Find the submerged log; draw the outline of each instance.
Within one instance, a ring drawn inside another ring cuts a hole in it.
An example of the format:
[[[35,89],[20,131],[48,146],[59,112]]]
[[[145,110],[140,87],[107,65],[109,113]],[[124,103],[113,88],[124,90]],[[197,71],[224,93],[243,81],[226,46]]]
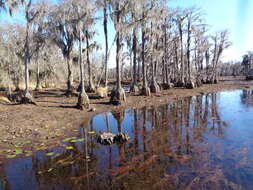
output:
[[[114,138],[114,142],[117,143],[123,143],[127,142],[130,138],[128,135],[128,133],[121,133],[117,134]]]
[[[98,136],[97,142],[104,145],[110,145],[116,143],[123,143],[127,142],[130,138],[128,134],[129,133],[120,133],[116,135],[112,133],[108,133],[110,132],[106,133],[103,133]]]
[[[112,133],[103,133],[99,135],[97,140],[98,142],[99,143],[105,145],[110,145],[114,143],[114,139],[116,135]]]

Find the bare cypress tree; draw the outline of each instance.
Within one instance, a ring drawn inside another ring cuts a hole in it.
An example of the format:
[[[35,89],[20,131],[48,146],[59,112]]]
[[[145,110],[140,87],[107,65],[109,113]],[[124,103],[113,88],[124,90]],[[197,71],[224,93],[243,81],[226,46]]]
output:
[[[124,11],[126,11],[127,2],[125,1],[120,1],[116,0],[111,2],[111,5],[114,11],[115,16],[113,17],[115,30],[116,30],[116,75],[117,83],[116,88],[112,91],[111,96],[110,102],[117,105],[117,104],[121,104],[121,103],[126,101],[126,97],[125,92],[121,85],[121,78],[120,63],[122,59],[122,41],[123,23]]]
[[[133,35],[132,33],[133,37],[132,45],[133,57],[133,80],[132,82],[130,91],[135,92],[133,93],[138,93],[139,91],[139,89],[137,85],[137,74],[138,76],[137,69],[137,45],[138,37],[137,39],[138,31],[138,22],[137,24],[135,14],[136,13],[132,12],[133,29]]]
[[[30,83],[29,76],[29,70],[30,62],[32,57],[35,52],[33,48],[32,50],[30,47],[31,40],[31,36],[30,32],[32,24],[36,21],[35,20],[39,18],[44,11],[43,10],[44,6],[42,3],[41,6],[35,7],[33,7],[32,0],[25,0],[23,1],[22,2],[23,7],[24,5],[26,24],[25,44],[24,48],[25,56],[24,54],[25,73],[25,89],[24,96],[21,101],[21,103],[28,104],[36,104],[33,99],[32,95],[30,94],[29,87],[29,81]]]
[[[106,88],[108,84],[108,28],[107,30],[108,26],[107,28],[108,22],[108,17],[107,13],[108,15],[107,10],[108,4],[107,0],[104,0],[104,5],[103,9],[104,15],[104,23],[103,21],[104,28],[105,44],[105,64],[104,62],[105,70],[105,79],[104,79],[105,81],[104,84]]]
[[[52,8],[53,11],[49,14],[49,34],[50,34],[53,41],[61,50],[67,66],[68,75],[67,76],[67,88],[66,95],[69,96],[73,95],[74,92],[73,81],[72,60],[70,55],[73,49],[74,43],[74,32],[72,24],[74,24],[70,21],[72,21],[71,10],[69,6],[68,7],[66,1],[65,3],[59,4]]]
[[[87,29],[85,30],[86,46],[86,56],[88,68],[88,79],[89,77],[88,82],[89,80],[88,85],[87,92],[95,92],[95,88],[92,77],[91,65],[90,60],[90,47],[91,49],[89,41],[90,35]]]
[[[231,44],[231,43],[228,39],[228,34],[229,34],[227,30],[223,30],[225,31],[217,32],[215,36],[212,37],[212,38],[214,42],[214,48],[213,53],[212,66],[211,83],[217,83],[218,81],[218,64],[220,60],[220,58],[224,50],[224,49],[228,48]]]
[[[76,17],[73,21],[73,22],[75,25],[76,32],[76,36],[78,41],[79,53],[79,57],[78,57],[80,69],[80,79],[81,89],[78,97],[77,108],[82,110],[85,108],[89,109],[89,98],[85,91],[84,84],[84,68],[82,56],[82,50],[83,52],[82,45],[82,41],[84,37],[82,30],[83,25],[84,26],[83,22],[85,21],[84,19],[89,13],[89,3],[88,5],[86,1],[84,6],[84,4],[77,4],[80,2],[74,2],[76,1],[72,2],[71,3],[71,4],[76,15]],[[82,9],[82,13],[81,11]]]

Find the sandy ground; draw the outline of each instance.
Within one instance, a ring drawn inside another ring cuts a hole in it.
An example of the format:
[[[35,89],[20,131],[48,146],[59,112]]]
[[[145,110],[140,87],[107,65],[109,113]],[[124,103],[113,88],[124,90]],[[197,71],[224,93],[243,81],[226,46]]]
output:
[[[158,94],[154,94],[150,97],[136,96],[127,93],[127,102],[120,106],[114,106],[109,104],[109,98],[103,99],[91,99],[90,108],[95,108],[95,111],[89,112],[88,110],[82,111],[73,108],[77,101],[77,97],[68,98],[63,95],[64,91],[59,89],[47,89],[33,94],[38,105],[6,105],[0,104],[0,158],[2,151],[9,152],[14,150],[18,147],[27,146],[33,151],[61,145],[61,141],[64,137],[78,133],[76,130],[81,124],[88,125],[89,119],[93,116],[99,113],[105,113],[111,111],[115,111],[119,109],[134,108],[140,108],[145,106],[165,104],[178,100],[185,97],[220,91],[238,89],[248,89],[253,87],[253,82],[242,81],[240,80],[229,79],[214,85],[205,85],[199,88],[190,90],[188,89],[173,89],[159,92]],[[88,95],[92,97],[92,93]]]

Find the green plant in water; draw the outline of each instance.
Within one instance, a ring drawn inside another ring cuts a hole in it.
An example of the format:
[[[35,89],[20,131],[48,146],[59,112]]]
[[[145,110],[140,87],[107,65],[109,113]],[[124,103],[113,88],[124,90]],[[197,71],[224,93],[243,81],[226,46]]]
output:
[[[46,153],[46,156],[53,156],[54,154],[54,152],[53,152]]]
[[[73,143],[78,142],[84,142],[85,139],[83,138],[79,138],[81,139],[76,139],[69,141]]]
[[[16,155],[6,155],[6,158],[11,159],[16,157]]]
[[[22,154],[23,152],[23,150],[21,149],[16,149],[15,152],[16,155]]]
[[[66,148],[67,150],[71,150],[74,149],[73,146],[67,146]]]
[[[72,140],[77,139],[77,137],[69,137],[64,139],[63,138],[63,142],[68,142]]]

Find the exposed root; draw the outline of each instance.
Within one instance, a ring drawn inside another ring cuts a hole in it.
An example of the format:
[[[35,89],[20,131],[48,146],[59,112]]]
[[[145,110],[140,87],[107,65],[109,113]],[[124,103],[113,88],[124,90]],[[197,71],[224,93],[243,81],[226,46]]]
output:
[[[74,88],[72,89],[67,90],[64,94],[66,97],[72,97],[77,96],[77,94]]]
[[[76,106],[78,110],[79,109],[81,110],[88,109],[89,109],[89,99],[88,95],[84,92],[85,93],[80,93],[78,97],[78,101]]]
[[[189,89],[194,89],[195,87],[195,83],[193,81],[189,81],[186,85],[186,88]]]
[[[93,83],[89,84],[89,85],[86,89],[85,91],[89,93],[94,93],[96,91],[95,87]]]
[[[24,96],[21,98],[20,104],[30,104],[37,105],[32,96],[29,92],[25,92]]]
[[[125,92],[123,88],[118,88],[120,89],[114,89],[111,93],[110,103],[112,103],[114,105],[119,105],[123,103],[124,102],[126,102],[126,97]]]
[[[130,92],[133,92],[136,96],[139,92],[140,91],[138,86],[136,85],[132,85],[130,89]]]
[[[153,93],[158,93],[160,90],[160,88],[156,81],[152,82],[152,84],[150,86],[150,91]]]
[[[150,88],[146,86],[144,86],[141,91],[141,95],[146,96],[151,96]]]
[[[163,90],[167,90],[170,89],[174,87],[174,84],[172,83],[163,83],[162,85],[161,83],[161,87]]]

